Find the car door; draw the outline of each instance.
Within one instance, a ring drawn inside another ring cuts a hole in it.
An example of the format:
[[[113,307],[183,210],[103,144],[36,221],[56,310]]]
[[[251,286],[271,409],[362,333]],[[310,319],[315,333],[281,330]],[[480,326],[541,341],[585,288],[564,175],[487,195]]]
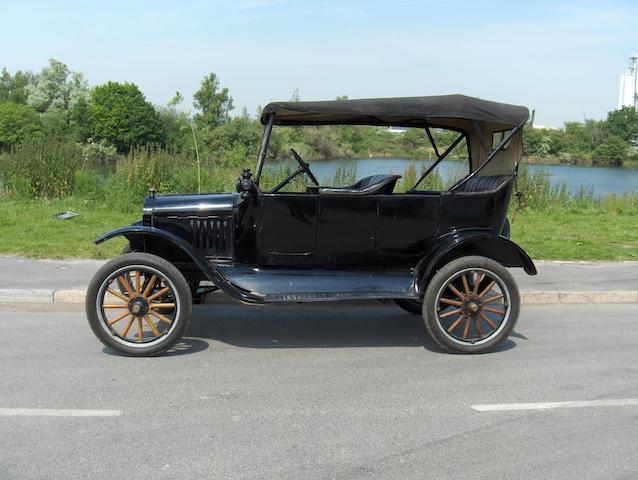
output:
[[[282,257],[304,255],[309,255],[314,251],[316,238],[317,195],[310,193],[283,193],[260,193],[258,199],[260,211],[258,216],[257,239],[257,244],[260,254],[268,256]]]
[[[417,257],[426,250],[427,245],[436,237],[438,226],[438,220],[441,198],[441,192],[431,192],[415,194],[400,194],[384,196],[380,201],[379,209],[378,248],[380,254],[394,256]]]
[[[332,194],[328,195],[319,195],[318,202],[317,238],[315,254],[327,263],[344,265],[374,261],[376,257],[377,204],[379,196],[365,196],[342,194]]]

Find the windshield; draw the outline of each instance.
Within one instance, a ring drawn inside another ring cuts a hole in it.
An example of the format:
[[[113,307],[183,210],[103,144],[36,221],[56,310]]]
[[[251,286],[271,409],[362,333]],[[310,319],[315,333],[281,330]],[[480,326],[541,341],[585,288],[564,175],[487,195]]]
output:
[[[445,190],[469,173],[469,145],[465,135],[454,130],[437,128],[430,129],[429,134],[425,128],[414,128],[345,125],[273,127],[260,181],[261,191],[270,191],[295,172],[299,167],[290,150],[294,149],[304,161],[310,163],[312,171],[322,187],[347,187],[366,177],[384,174],[395,174],[401,176],[395,189],[398,194],[414,188],[420,177],[429,170],[428,175],[416,186],[420,190]],[[303,192],[311,185],[306,175],[298,175],[280,190],[291,192]]]

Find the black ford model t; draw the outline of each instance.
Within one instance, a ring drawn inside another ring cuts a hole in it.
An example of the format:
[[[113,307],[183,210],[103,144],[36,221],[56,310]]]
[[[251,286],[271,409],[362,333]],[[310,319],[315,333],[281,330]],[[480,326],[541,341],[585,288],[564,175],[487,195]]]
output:
[[[445,350],[462,353],[479,353],[491,350],[510,335],[518,316],[520,300],[514,279],[505,267],[521,267],[530,275],[536,274],[534,263],[521,248],[508,239],[506,215],[522,151],[522,128],[529,115],[526,108],[458,95],[316,102],[276,102],[265,106],[260,121],[266,126],[254,176],[246,169],[237,180],[237,193],[146,196],[141,221],[100,236],[96,243],[122,235],[130,242],[126,253],[105,264],[94,277],[87,292],[86,309],[91,328],[103,343],[126,355],[155,355],[168,349],[180,339],[189,325],[193,301],[203,280],[245,304],[373,299],[390,299],[409,312],[421,315],[429,333]],[[347,187],[322,187],[305,161],[291,148],[298,167],[289,177],[268,192],[259,188],[273,126],[302,126],[306,125],[366,125],[422,128],[438,158],[404,194],[393,192],[399,176],[388,174],[368,176]],[[423,190],[424,179],[461,141],[466,143],[469,161],[466,175],[446,191]],[[458,132],[458,137],[441,152],[433,134],[442,129]],[[304,175],[313,183],[302,192],[284,191],[293,178]]]

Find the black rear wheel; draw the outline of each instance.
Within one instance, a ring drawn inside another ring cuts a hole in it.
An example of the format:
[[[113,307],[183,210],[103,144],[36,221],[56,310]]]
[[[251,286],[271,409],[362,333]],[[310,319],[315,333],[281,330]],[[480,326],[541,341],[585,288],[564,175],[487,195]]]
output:
[[[453,260],[438,271],[432,278],[427,288],[423,308],[423,315],[426,327],[433,339],[444,349],[456,353],[483,353],[491,350],[505,340],[514,328],[519,314],[520,302],[518,289],[512,276],[507,269],[497,262],[485,257],[469,256]]]

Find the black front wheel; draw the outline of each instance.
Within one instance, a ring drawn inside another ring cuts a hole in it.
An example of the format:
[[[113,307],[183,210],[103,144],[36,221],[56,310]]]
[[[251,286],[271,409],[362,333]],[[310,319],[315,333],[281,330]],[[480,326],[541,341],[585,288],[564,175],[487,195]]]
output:
[[[132,252],[118,257],[105,264],[94,276],[87,291],[86,304],[86,312],[90,326],[95,334],[102,343],[120,353],[131,356],[150,356],[159,354],[171,348],[184,334],[190,321],[192,310],[192,298],[188,283],[180,271],[169,262],[157,256],[145,253]]]
[[[435,341],[445,350],[456,353],[484,353],[490,351],[505,340],[513,330],[518,317],[520,306],[519,292],[514,279],[507,269],[497,262],[485,257],[469,256],[454,260],[441,268],[432,278],[426,290],[423,308],[423,316],[427,330]]]

